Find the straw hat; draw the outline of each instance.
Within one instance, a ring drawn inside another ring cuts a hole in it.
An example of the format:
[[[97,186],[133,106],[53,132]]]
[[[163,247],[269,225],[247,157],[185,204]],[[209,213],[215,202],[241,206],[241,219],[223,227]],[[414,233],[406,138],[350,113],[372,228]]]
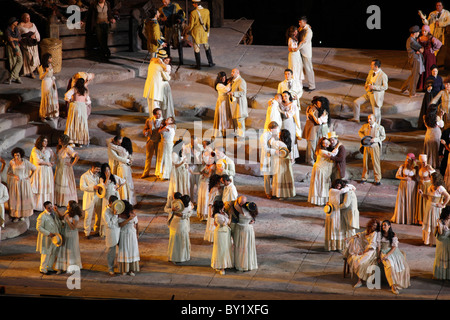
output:
[[[96,191],[97,196],[102,199],[106,196],[106,188],[104,184],[103,183],[99,183],[97,186],[99,187]]]
[[[59,234],[55,234],[51,239],[52,243],[57,247],[60,247],[63,243],[63,239],[61,235],[61,234],[57,233]]]
[[[333,205],[329,202],[328,201],[324,207],[324,211],[326,214],[330,214],[333,210]]]
[[[124,212],[125,208],[125,203],[121,200],[117,200],[113,202],[112,207],[116,215],[118,215]]]

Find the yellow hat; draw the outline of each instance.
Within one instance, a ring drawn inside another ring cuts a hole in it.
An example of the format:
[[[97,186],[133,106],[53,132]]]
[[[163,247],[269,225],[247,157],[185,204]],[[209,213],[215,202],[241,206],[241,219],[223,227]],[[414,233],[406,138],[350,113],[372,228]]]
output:
[[[60,247],[63,243],[63,239],[61,235],[62,234],[55,234],[51,239],[53,244],[57,247]]]

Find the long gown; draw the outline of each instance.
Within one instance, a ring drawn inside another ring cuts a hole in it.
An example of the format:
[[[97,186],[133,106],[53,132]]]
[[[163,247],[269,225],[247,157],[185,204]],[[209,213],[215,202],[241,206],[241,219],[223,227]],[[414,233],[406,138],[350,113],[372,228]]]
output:
[[[214,234],[213,248],[211,260],[211,268],[218,270],[234,267],[234,254],[232,246],[231,234],[231,230],[228,224],[229,219],[226,215],[219,213],[214,215],[214,220],[217,225],[215,229]]]
[[[55,173],[55,204],[59,206],[67,206],[68,202],[71,200],[78,202],[77,189],[73,168],[70,164],[72,158],[76,156],[77,153],[69,146],[68,146],[57,151],[57,157]]]
[[[31,73],[40,65],[39,52],[38,44],[34,45],[26,45],[22,43],[21,44],[23,56],[23,74],[26,75]],[[31,22],[31,28],[26,28],[21,22],[17,27],[21,35],[29,32],[33,32],[36,37],[36,41],[39,42],[40,40],[40,34],[35,24]]]
[[[243,215],[239,215],[239,222],[235,226],[233,235],[234,247],[234,264],[236,269],[240,271],[250,271],[258,268],[256,247],[255,234],[253,226],[254,225],[250,223],[253,219],[248,211],[243,207]]]
[[[436,244],[435,257],[433,269],[433,279],[444,280],[450,280],[450,229],[439,219],[437,223],[438,229],[438,234]]]
[[[191,208],[185,208],[182,212],[182,217],[174,215],[170,223],[169,228],[170,232],[169,236],[168,255],[168,260],[172,262],[184,262],[190,260],[190,253],[191,247],[189,235],[190,229],[190,222]]]
[[[127,224],[120,228],[119,245],[117,259],[119,266],[119,271],[122,273],[126,273],[132,271],[137,272],[140,270],[139,266],[140,256],[137,236],[137,232],[135,226],[138,222],[137,216],[130,220]],[[119,224],[126,220],[120,217],[119,217]]]
[[[227,85],[221,83],[217,83],[216,89],[218,93],[218,97],[216,102],[213,127],[214,129],[214,136],[219,137],[224,136],[227,129],[232,129],[233,125],[229,98],[227,94],[231,89],[231,83]]]
[[[54,204],[54,179],[53,170],[51,166],[45,165],[40,165],[40,163],[45,162],[54,162],[56,159],[54,152],[48,147],[43,150],[39,150],[38,148],[34,147],[31,152],[30,161],[36,168],[31,178],[31,182],[32,190],[34,195],[35,203],[35,210],[42,211],[44,210],[43,203],[46,201],[50,201]]]
[[[390,286],[395,285],[397,288],[402,289],[408,288],[410,285],[410,268],[406,260],[406,256],[398,247],[399,242],[397,237],[392,238],[392,246],[388,239],[382,236],[380,231],[377,236],[378,247],[380,248],[380,258],[383,258],[391,249],[391,248],[395,247],[393,253],[388,256],[387,260],[383,262],[386,277]]]
[[[76,90],[72,88],[66,93],[65,98],[66,101],[70,101],[67,119],[64,134],[68,135],[73,143],[83,145],[88,145],[90,141],[89,135],[88,118],[88,114],[87,105],[91,104],[91,101],[89,95],[86,96],[86,102],[80,101],[76,101],[77,99],[72,97],[80,96],[74,91]]]
[[[163,99],[161,104],[162,115],[164,119],[175,116],[173,98],[170,82],[167,80],[163,79],[162,84]],[[171,65],[166,65],[166,71],[170,76],[171,70]]]
[[[214,238],[214,229],[215,231],[214,218],[212,217],[213,211],[213,207],[214,201],[215,201],[222,198],[222,189],[217,187],[213,187],[209,192],[208,199],[208,213],[207,222],[203,239],[210,242],[213,242]]]
[[[303,72],[303,64],[300,52],[301,51],[297,51],[293,52],[289,51],[288,60],[288,68],[292,70],[293,72],[293,78],[301,81],[302,80],[304,79]],[[289,38],[288,43],[288,47],[294,49],[298,48],[298,43],[295,39]]]
[[[7,183],[9,195],[9,200],[10,216],[14,218],[23,218],[32,216],[35,205],[34,196],[29,176],[31,171],[35,171],[36,167],[32,163],[25,159],[21,159],[23,163],[16,165],[14,159],[10,161],[7,172],[8,174]],[[20,180],[16,180],[11,174],[18,176]]]
[[[189,172],[185,164],[186,163],[186,159],[184,155],[180,157],[178,153],[174,152],[172,154],[172,167],[168,190],[166,208],[171,207],[171,201],[172,203],[174,193],[179,192],[183,195],[189,195],[190,191],[190,187]]]
[[[288,112],[283,112],[281,113],[282,123],[282,129],[286,129],[290,132],[291,142],[291,151],[293,159],[295,159],[299,157],[299,153],[297,143],[297,124],[295,119],[297,110],[298,110],[296,103],[292,102],[289,106]],[[301,137],[301,133],[300,131],[300,135]],[[287,107],[286,105],[285,108]]]
[[[165,127],[169,129],[168,131],[165,130],[161,132],[161,140],[158,147],[157,159],[155,171],[155,174],[159,179],[166,180],[170,179],[170,177],[172,166],[172,158],[173,142],[175,135],[176,129],[175,125],[172,125]]]
[[[430,172],[427,170],[419,169],[418,173],[419,179],[417,186],[416,200],[414,220],[414,224],[418,225],[422,223],[425,211],[427,207],[427,203],[428,199],[420,195],[419,190],[421,190],[425,194],[432,182],[430,176]]]
[[[69,271],[70,266],[77,266],[82,270],[82,265],[80,252],[79,239],[78,229],[76,228],[72,230],[66,221],[64,220],[63,230],[62,231],[63,241],[63,245],[59,248],[58,253],[56,264],[56,269],[62,271]],[[64,218],[76,223],[80,220],[78,215],[71,217],[66,214]]]
[[[327,251],[343,250],[345,247],[345,232],[341,226],[341,216],[339,204],[340,204],[340,200],[341,190],[331,188],[329,191],[329,201],[333,206],[333,210],[329,213],[326,214],[325,221],[325,229],[324,250]]]
[[[348,242],[348,246],[350,254],[347,255],[347,261],[351,274],[356,274],[359,279],[366,280],[372,273],[368,268],[372,266],[377,265],[377,238],[378,232],[373,232],[369,234],[365,231],[359,233],[353,238]],[[357,246],[357,250],[353,251],[349,248]],[[366,252],[363,252],[367,249],[371,249]]]
[[[310,186],[308,196],[308,202],[315,204],[320,206],[325,205],[328,200],[329,195],[330,183],[331,183],[330,179],[332,171],[333,165],[333,161],[327,157],[324,156],[324,153],[328,153],[328,151],[320,149],[317,153],[317,158],[315,163],[314,163],[311,175]]]
[[[434,37],[430,39],[431,38],[427,38],[424,42],[421,36],[417,40],[420,45],[424,48],[424,52],[422,53],[425,71],[422,73],[420,75],[417,87],[418,90],[423,90],[425,85],[426,80],[431,74],[431,67],[436,64],[436,58],[435,51],[439,50],[442,45],[441,41]]]
[[[281,198],[285,198],[294,197],[296,194],[292,164],[292,152],[290,153],[285,152],[281,151],[279,155],[274,157],[274,167],[275,169],[273,177],[272,188],[272,195]],[[287,146],[281,141],[273,139],[269,139],[269,143],[272,148],[279,150],[287,150]]]
[[[53,68],[50,66],[46,74],[42,65],[38,68],[40,80],[42,80],[41,85],[41,99],[39,113],[40,118],[59,118],[59,107],[58,94],[56,82],[53,73]]]
[[[203,167],[202,171],[206,171],[209,173],[205,176],[201,173],[199,180],[197,194],[198,194],[197,203],[197,217],[201,220],[207,220],[208,216],[209,191],[209,177],[213,174],[214,170],[214,165],[210,165]]]
[[[423,153],[428,155],[428,163],[434,168],[439,168],[439,150],[441,134],[441,130],[444,126],[444,122],[438,118],[437,124],[434,128],[428,127],[425,122],[426,129],[427,128],[424,141]]]
[[[134,206],[137,202],[135,192],[134,184],[132,174],[132,167],[126,163],[119,161],[119,165],[117,167],[117,176],[125,180],[126,181],[125,185],[121,188],[119,190],[120,199],[124,200],[128,200]],[[123,159],[127,159],[131,157],[126,149],[118,145],[117,152],[119,157]]]
[[[439,219],[442,209],[436,206],[436,203],[440,203],[442,196],[446,189],[442,186],[439,186],[433,193],[431,185],[425,193],[433,198],[428,200],[426,208],[424,212],[422,228],[422,237],[425,245],[436,245],[436,238],[434,234],[435,232],[437,220]]]
[[[410,177],[410,180],[401,179],[398,189],[395,208],[394,214],[390,221],[399,224],[413,224],[414,220],[414,216],[416,211],[415,207],[416,203],[417,185],[414,177],[417,171],[408,169],[402,165],[399,168],[397,172],[397,176],[404,177]]]

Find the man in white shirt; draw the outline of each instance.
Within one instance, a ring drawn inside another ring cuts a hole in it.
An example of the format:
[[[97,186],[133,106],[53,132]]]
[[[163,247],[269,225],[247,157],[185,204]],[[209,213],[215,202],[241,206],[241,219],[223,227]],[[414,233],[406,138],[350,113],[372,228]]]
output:
[[[153,155],[157,158],[158,147],[161,139],[161,134],[160,136],[159,130],[161,126],[162,120],[162,113],[161,109],[157,108],[153,110],[153,116],[146,120],[145,125],[143,132],[144,136],[147,137],[146,150],[146,157],[144,170],[141,179],[143,179],[150,176],[150,172]]]
[[[273,175],[275,171],[274,165],[275,163],[273,157],[275,154],[276,150],[269,145],[269,140],[272,138],[277,138],[278,136],[280,125],[274,121],[269,124],[268,129],[264,131],[260,138],[260,171],[264,177],[264,188],[267,199],[272,199],[272,183]]]
[[[59,215],[50,201],[46,201],[43,205],[45,209],[38,217],[36,223],[36,229],[38,233],[36,251],[40,252],[41,255],[39,271],[43,274],[48,274],[48,272],[54,272],[54,266],[58,252],[59,247],[56,246],[52,241],[52,237],[61,233],[62,223]]]
[[[305,77],[308,85],[306,91],[310,92],[316,89],[315,80],[315,76],[313,68],[312,59],[312,41],[313,33],[311,28],[309,24],[307,24],[307,17],[304,16],[299,19],[299,34],[305,33],[303,40],[299,44],[299,49],[302,59],[304,69],[305,73]]]
[[[109,203],[102,213],[102,220],[105,227],[105,243],[107,250],[107,259],[108,271],[111,276],[114,275],[114,264],[116,256],[116,248],[118,244],[119,240],[120,233],[120,229],[118,221],[118,214],[113,207],[113,203],[119,198],[113,195],[108,199]]]
[[[190,193],[189,195],[193,203],[195,203],[197,198],[199,198],[195,196],[195,186],[197,186],[197,191],[199,186],[199,180],[200,176],[198,173],[200,172],[202,164],[202,160],[203,146],[199,142],[198,138],[194,135],[192,135],[190,140],[190,144],[185,144],[182,148],[182,152],[187,161],[189,168],[189,173]]]
[[[216,174],[220,175],[221,176],[225,174],[228,175],[234,182],[234,177],[236,173],[235,168],[235,164],[233,160],[225,154],[225,150],[224,147],[215,147],[214,152],[215,152],[216,162]]]
[[[101,163],[97,162],[94,162],[89,170],[83,174],[80,178],[80,190],[83,191],[83,200],[82,209],[85,213],[84,222],[84,232],[87,239],[91,238],[92,223],[92,219],[95,214],[95,222],[93,228],[95,233],[99,232],[101,217],[101,199],[97,196],[97,192],[96,192],[99,188],[99,175],[101,168]]]
[[[300,99],[303,93],[303,89],[300,80],[296,79],[293,78],[293,71],[290,69],[285,69],[284,73],[285,77],[285,80],[279,83],[277,93],[281,94],[285,91],[286,91],[290,92],[293,99],[297,102],[297,106],[300,111],[301,106],[300,103]]]
[[[366,93],[362,96],[353,101],[354,109],[354,117],[350,120],[359,123],[360,119],[360,109],[361,105],[367,102],[370,102],[372,109],[372,113],[374,114],[378,124],[382,123],[381,122],[381,108],[383,105],[385,92],[388,88],[388,77],[381,69],[381,61],[377,59],[373,59],[371,63],[371,69],[366,79],[365,86]]]
[[[224,186],[222,196],[222,201],[225,202],[235,201],[238,197],[238,193],[236,188],[231,178],[231,177],[226,174],[225,174],[221,176],[221,181]]]
[[[228,94],[230,97],[230,108],[232,116],[234,127],[235,132],[238,137],[244,138],[245,134],[245,121],[248,116],[247,91],[247,85],[245,80],[241,76],[239,70],[235,68],[231,71],[232,79],[231,86],[231,90]]]

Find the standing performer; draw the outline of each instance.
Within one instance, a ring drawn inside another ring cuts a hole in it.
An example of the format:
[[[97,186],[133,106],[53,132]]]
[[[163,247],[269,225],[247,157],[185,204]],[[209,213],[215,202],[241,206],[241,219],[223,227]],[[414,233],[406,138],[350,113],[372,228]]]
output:
[[[66,206],[70,200],[78,201],[75,177],[74,174],[73,166],[78,162],[79,156],[72,148],[69,144],[70,138],[64,134],[59,139],[57,149],[57,159],[55,173],[55,204],[58,206]]]
[[[41,86],[41,101],[40,106],[39,115],[41,119],[54,119],[56,120],[59,116],[59,110],[58,93],[55,78],[53,74],[52,57],[50,53],[45,53],[42,58],[42,63],[38,69],[39,73],[39,77],[42,81]]]
[[[196,63],[196,69],[201,70],[201,64],[200,45],[204,46],[209,67],[213,67],[215,65],[213,62],[211,51],[208,41],[209,41],[210,25],[210,13],[208,9],[204,8],[200,5],[201,0],[192,0],[192,3],[195,9],[190,14],[189,24],[188,31],[191,35],[193,40],[193,44]]]
[[[152,159],[154,154],[156,159],[158,158],[158,150],[161,137],[159,130],[163,121],[161,109],[158,108],[153,110],[153,116],[146,120],[145,125],[143,132],[144,136],[147,137],[146,150],[146,157],[144,171],[141,177],[143,179],[150,176],[150,172]]]
[[[76,81],[75,86],[65,93],[65,100],[70,102],[66,124],[66,127],[64,133],[70,137],[72,142],[77,145],[89,145],[90,140],[89,139],[88,112],[88,107],[91,103],[89,92],[85,85],[85,81],[82,77]]]
[[[396,201],[394,215],[390,221],[399,224],[413,224],[416,211],[415,204],[416,206],[416,197],[417,191],[416,174],[415,155],[411,153],[408,153],[404,163],[399,168],[395,177],[400,180]]]
[[[419,26],[414,26],[409,29],[410,35],[406,43],[406,48],[408,55],[408,62],[411,69],[411,73],[407,80],[402,84],[401,88],[402,94],[408,94],[409,91],[409,97],[417,97],[416,92],[417,86],[419,79],[421,73],[424,72],[423,57],[424,48],[418,43],[417,39],[420,33],[420,29]]]
[[[300,52],[303,64],[303,69],[304,67],[306,81],[308,85],[306,91],[310,92],[315,90],[316,86],[315,81],[315,76],[313,68],[312,59],[312,41],[313,33],[311,28],[309,24],[307,24],[307,17],[303,16],[299,19],[299,33],[302,34],[304,33],[304,37],[300,45]]]
[[[97,191],[99,188],[99,175],[101,168],[101,162],[95,162],[91,164],[91,168],[80,177],[80,190],[83,191],[83,197],[82,210],[85,212],[84,217],[84,232],[87,239],[91,239],[92,220],[95,215],[95,220],[93,228],[95,233],[99,233],[101,214],[101,199],[97,195]]]
[[[235,68],[231,72],[232,79],[231,86],[231,90],[228,94],[231,100],[230,105],[231,112],[235,133],[238,137],[243,138],[245,137],[245,121],[248,116],[247,91],[247,84],[245,80],[241,77],[239,70]]]

